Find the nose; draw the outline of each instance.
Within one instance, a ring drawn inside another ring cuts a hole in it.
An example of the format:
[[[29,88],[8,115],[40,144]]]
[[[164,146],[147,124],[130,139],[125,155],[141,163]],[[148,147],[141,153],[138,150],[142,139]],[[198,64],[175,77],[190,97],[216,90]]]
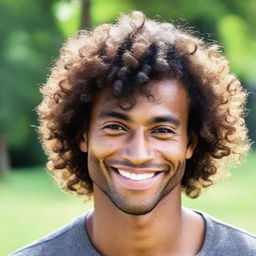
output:
[[[127,144],[123,152],[122,158],[127,161],[134,165],[141,165],[148,162],[153,160],[153,153],[151,149],[149,141],[144,134],[144,131],[141,129],[133,134],[128,140]]]

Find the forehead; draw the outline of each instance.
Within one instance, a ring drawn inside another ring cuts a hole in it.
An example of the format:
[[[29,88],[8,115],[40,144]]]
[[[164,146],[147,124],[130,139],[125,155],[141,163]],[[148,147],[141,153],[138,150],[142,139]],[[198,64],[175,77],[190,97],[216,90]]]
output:
[[[107,88],[103,90],[95,97],[92,111],[92,115],[99,114],[103,111],[108,110],[116,110],[127,113],[127,114],[136,112],[139,109],[144,108],[146,113],[149,107],[151,111],[160,112],[163,114],[169,114],[166,112],[179,113],[187,113],[189,108],[189,99],[185,87],[182,83],[177,80],[169,79],[163,80],[155,80],[151,81],[151,83],[147,85],[147,92],[152,96],[148,97],[144,94],[135,92],[127,101],[119,99],[113,96],[111,90]]]

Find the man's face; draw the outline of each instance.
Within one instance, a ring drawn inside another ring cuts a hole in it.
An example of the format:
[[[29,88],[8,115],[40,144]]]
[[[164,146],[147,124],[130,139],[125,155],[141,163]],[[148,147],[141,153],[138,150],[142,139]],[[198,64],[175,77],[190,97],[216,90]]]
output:
[[[189,103],[186,92],[182,85],[177,80],[152,81],[148,87],[155,100],[151,100],[140,94],[135,95],[136,103],[131,109],[125,110],[120,107],[119,101],[111,96],[111,92],[107,90],[101,92],[97,97],[92,111],[90,123],[88,131],[80,145],[81,150],[88,152],[88,164],[89,174],[94,184],[94,188],[106,194],[113,204],[121,210],[129,214],[139,215],[148,213],[168,194],[177,186],[179,186],[184,173],[186,159],[190,158],[196,143],[189,140],[187,127],[189,107]]]

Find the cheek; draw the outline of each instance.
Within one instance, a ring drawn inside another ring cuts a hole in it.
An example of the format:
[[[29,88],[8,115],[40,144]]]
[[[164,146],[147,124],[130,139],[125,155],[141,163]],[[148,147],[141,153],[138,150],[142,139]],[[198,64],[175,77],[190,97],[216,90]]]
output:
[[[169,142],[171,143],[167,143],[164,145],[160,145],[162,146],[158,147],[158,151],[161,152],[161,153],[166,160],[174,163],[178,161],[178,162],[183,161],[186,157],[186,148],[184,144],[183,143],[181,144],[177,142]]]
[[[89,142],[88,153],[99,159],[103,159],[116,152],[117,148],[117,145],[114,143],[108,140],[104,140],[104,138],[99,137],[97,138],[92,138]]]

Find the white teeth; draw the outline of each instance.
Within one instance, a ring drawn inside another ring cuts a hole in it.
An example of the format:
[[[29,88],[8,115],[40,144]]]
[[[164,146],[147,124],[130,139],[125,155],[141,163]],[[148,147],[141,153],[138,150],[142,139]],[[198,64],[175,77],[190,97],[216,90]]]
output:
[[[131,173],[127,171],[119,169],[118,170],[118,171],[123,177],[128,178],[132,180],[143,180],[148,179],[154,176],[156,174],[154,173],[143,173],[139,174]]]

